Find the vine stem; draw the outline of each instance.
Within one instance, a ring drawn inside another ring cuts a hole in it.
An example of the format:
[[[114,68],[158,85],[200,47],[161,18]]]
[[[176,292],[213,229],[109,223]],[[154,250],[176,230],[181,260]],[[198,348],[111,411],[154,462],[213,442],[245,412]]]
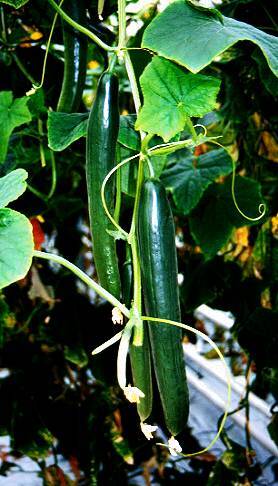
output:
[[[28,71],[25,66],[19,58],[16,53],[12,52],[11,55],[12,58],[22,73],[26,78],[32,85],[36,85],[36,81],[33,77]]]
[[[33,256],[36,257],[52,261],[61,265],[65,267],[75,274],[82,281],[91,288],[99,295],[109,302],[112,306],[117,307],[128,319],[130,316],[130,311],[117,299],[111,294],[89,277],[88,275],[75,265],[64,258],[58,255],[50,253],[42,252],[34,249]]]
[[[127,73],[129,80],[135,107],[136,114],[138,114],[141,104],[140,96],[135,75],[135,74],[131,60],[128,52],[126,50],[124,54],[125,58],[125,64]],[[140,131],[141,140],[142,139],[144,138],[144,134]],[[122,0],[120,0],[121,3]]]
[[[138,244],[136,234],[136,229],[138,210],[141,188],[144,176],[143,164],[144,158],[143,154],[140,154],[138,168],[138,174],[137,179],[135,200],[132,218],[131,228],[128,237],[128,242],[131,246],[133,269],[133,279],[134,283],[133,292],[133,311],[136,318],[136,325],[134,331],[134,343],[137,345],[142,345],[143,335],[143,324],[140,318],[142,311],[142,304],[141,273],[139,256],[138,251]],[[127,73],[129,80],[134,103],[136,113],[138,114],[141,104],[140,95],[133,67],[128,51],[126,49],[126,0],[118,0],[119,26],[119,34],[118,55],[123,57]],[[140,131],[141,143],[146,135],[144,133]]]
[[[64,20],[74,28],[80,32],[87,36],[103,49],[107,51],[117,51],[119,47],[114,47],[110,46],[101,40],[101,39],[88,29],[75,21],[68,15],[67,15],[65,11],[60,8],[60,6],[55,3],[55,0],[48,0],[48,1],[51,5]]]
[[[47,198],[48,199],[52,198],[56,189],[57,180],[56,163],[54,152],[50,149],[51,168],[51,185]]]
[[[121,227],[116,220],[110,213],[108,209],[105,197],[105,188],[107,183],[110,178],[118,169],[132,160],[141,156],[140,155],[139,153],[137,154],[126,159],[125,159],[115,166],[106,176],[103,181],[101,189],[101,198],[104,209],[107,216],[116,228],[124,237],[124,239],[127,239],[128,235],[128,233],[122,228]]]
[[[125,11],[126,7],[126,1],[124,0],[119,0],[118,3],[118,13],[119,29],[118,50],[119,54],[121,50],[121,49],[126,47],[126,15]]]
[[[45,151],[44,153],[43,138],[44,134],[43,127],[43,123],[41,119],[39,117],[38,122],[38,132],[40,136],[40,140],[39,147],[41,163],[41,167],[45,167],[46,166]]]

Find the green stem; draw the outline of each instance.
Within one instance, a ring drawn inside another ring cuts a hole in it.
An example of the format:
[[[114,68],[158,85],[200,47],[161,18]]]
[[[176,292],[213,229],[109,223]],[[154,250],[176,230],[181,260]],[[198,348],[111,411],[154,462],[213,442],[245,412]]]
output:
[[[117,224],[119,224],[120,215],[121,203],[121,172],[119,169],[116,173],[116,197],[115,208],[113,217]]]
[[[126,16],[125,12],[126,8],[126,0],[119,0],[118,3],[118,11],[119,27],[119,31],[118,50],[120,51],[121,49],[126,47]]]
[[[22,73],[31,84],[36,84],[36,82],[35,80],[30,73],[29,73],[24,65],[17,55],[18,54],[16,54],[12,52],[11,55],[11,56],[18,67]]]
[[[36,196],[44,201],[46,201],[48,197],[44,194],[29,184],[27,184],[27,186],[28,190],[34,194]]]
[[[138,251],[138,245],[136,233],[136,229],[140,196],[141,188],[144,177],[144,156],[140,156],[139,160],[137,181],[136,188],[136,193],[131,226],[128,241],[131,245],[133,268],[133,280],[134,284],[133,293],[133,309],[136,320],[136,324],[134,328],[134,332],[133,343],[138,346],[142,345],[143,337],[143,323],[140,317],[142,313],[142,297],[141,274],[140,261]],[[125,49],[124,54],[125,65],[130,84],[132,94],[136,113],[138,114],[141,104],[140,96],[136,78],[132,63],[128,51]],[[126,20],[122,18],[125,17],[125,0],[118,0],[119,10],[119,45],[121,48],[125,48],[126,32]],[[143,142],[145,135],[141,130],[140,135],[142,143],[142,152],[144,148],[144,144]]]
[[[50,151],[51,165],[51,179],[52,177],[51,187],[47,197],[47,199],[50,199],[53,195],[56,189],[57,180],[56,163],[54,153],[51,149]]]
[[[56,12],[54,16],[48,39],[46,46],[46,49],[43,63],[41,79],[40,83],[38,85],[34,85],[35,87],[35,89],[39,89],[43,86],[44,82],[45,74],[46,70],[46,66],[49,50],[53,34],[56,23],[58,17],[58,13]],[[59,7],[61,6],[64,0],[61,0]]]
[[[7,42],[7,35],[5,21],[5,15],[3,6],[0,7],[1,9],[1,20],[2,32],[2,36],[5,43]]]
[[[128,240],[131,246],[133,266],[133,279],[134,283],[133,296],[133,305],[134,313],[137,317],[141,316],[142,312],[142,293],[141,274],[140,261],[138,251],[138,245],[136,231],[139,203],[140,199],[141,187],[143,182],[144,174],[144,169],[143,160],[141,156],[139,160],[136,193],[134,206],[131,227],[129,235]],[[142,321],[138,320],[137,325],[134,330],[134,337],[133,341],[136,346],[142,344],[143,336],[143,326]]]
[[[140,96],[134,71],[132,63],[128,52],[126,50],[125,53],[125,64],[130,84],[136,112],[138,114],[141,104]],[[144,134],[140,131],[141,139],[145,138],[144,137]]]
[[[40,154],[41,166],[44,167],[46,166],[46,162],[44,149],[42,139],[43,135],[44,137],[43,127],[43,123],[41,119],[39,117],[38,122],[38,131],[41,138],[41,140],[39,146]]]
[[[112,47],[108,45],[105,43],[92,32],[88,29],[75,21],[69,16],[56,4],[54,0],[48,0],[48,1],[51,5],[58,13],[63,19],[65,21],[71,25],[74,28],[80,32],[87,36],[97,44],[98,46],[107,51],[116,51],[118,47]]]
[[[99,295],[110,303],[115,307],[117,307],[128,319],[130,316],[130,311],[117,299],[111,294],[93,280],[84,272],[75,265],[64,258],[55,254],[47,253],[36,250],[35,249],[32,256],[52,261],[61,265],[65,267],[75,274],[82,281],[91,288]]]
[[[186,121],[185,128],[187,128],[194,142],[195,141],[197,140],[197,134],[192,122],[190,118],[191,117],[186,117]]]
[[[117,55],[114,51],[109,59],[109,62],[107,71],[113,73],[113,72],[115,68],[115,66],[117,62]]]

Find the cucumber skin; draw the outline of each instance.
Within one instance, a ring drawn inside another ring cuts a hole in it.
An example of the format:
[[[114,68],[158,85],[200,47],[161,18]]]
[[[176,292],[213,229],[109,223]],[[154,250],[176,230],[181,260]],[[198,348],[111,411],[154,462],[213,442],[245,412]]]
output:
[[[150,345],[149,340],[147,323],[144,321],[143,326],[144,333],[142,346],[134,346],[131,342],[129,351],[130,355],[131,366],[134,385],[140,389],[145,395],[137,405],[137,409],[141,422],[144,422],[150,415],[152,410],[153,396],[152,381],[151,362]]]
[[[153,396],[152,381],[150,346],[148,332],[147,323],[143,321],[143,331],[144,329],[143,343],[141,347],[135,346],[131,342],[129,350],[129,354],[131,366],[133,381],[134,386],[138,387],[145,395],[137,405],[137,409],[141,422],[143,422],[148,418],[151,413],[152,409]],[[133,275],[131,251],[128,243],[126,243],[126,260],[124,263],[122,271],[122,289],[123,301],[128,308],[131,306],[133,285]]]
[[[156,179],[149,179],[143,183],[138,212],[138,231],[139,249],[146,314],[153,317],[159,317],[181,322],[177,278],[178,274],[175,241],[175,233],[173,217],[164,186]],[[181,329],[164,323],[154,323],[149,322],[148,326],[156,379],[160,395],[166,426],[172,435],[176,435],[183,430],[187,422],[189,410],[189,401],[183,352],[181,341],[182,337]]]
[[[67,113],[77,112],[79,108],[81,101],[86,78],[87,58],[87,52],[88,42],[86,37],[74,29],[67,23],[62,21],[64,45],[64,71],[61,91],[57,106],[57,111]],[[83,25],[86,25],[86,12],[84,0],[67,0],[65,3],[65,12],[77,22]]]
[[[121,294],[121,288],[116,249],[116,243],[113,237],[108,234],[107,230],[113,230],[114,227],[108,218],[104,210],[101,199],[101,189],[103,180],[108,173],[115,165],[115,153],[119,127],[118,88],[118,78],[112,73],[106,72],[100,77],[97,89],[96,97],[89,116],[87,132],[86,149],[86,172],[89,214],[92,237],[93,255],[97,273],[100,284],[108,291],[119,299]],[[108,209],[113,214],[114,206],[115,186],[113,176],[106,186],[105,196]]]

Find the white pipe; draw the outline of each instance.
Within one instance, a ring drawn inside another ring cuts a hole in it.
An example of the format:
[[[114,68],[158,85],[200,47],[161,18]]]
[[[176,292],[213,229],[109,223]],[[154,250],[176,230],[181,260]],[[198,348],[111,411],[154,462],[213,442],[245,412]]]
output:
[[[218,408],[224,411],[226,407],[225,401],[221,398],[205,384],[203,380],[196,377],[195,373],[191,370],[187,368],[187,377],[188,383],[194,387],[199,392]],[[277,447],[271,439],[266,435],[261,432],[259,428],[252,427],[251,423],[250,432],[252,437],[257,441],[266,449],[272,454],[276,457],[278,457],[278,452]],[[229,417],[241,428],[245,428],[245,418],[242,414],[242,412],[238,412]]]
[[[195,346],[190,343],[183,344],[184,353],[187,357],[196,363],[199,367],[207,372],[225,385],[226,381],[224,374],[220,373],[216,367],[212,366],[211,360],[208,360],[203,357],[196,351]],[[269,406],[261,399],[254,394],[255,393],[250,392],[249,397],[249,403],[263,414],[269,419],[270,419],[272,415],[269,410]],[[236,393],[240,397],[244,394],[245,388],[237,383],[232,379],[231,381],[232,391]]]
[[[197,308],[194,312],[194,316],[200,319],[206,319],[214,323],[220,327],[221,327],[228,330],[233,326],[235,319],[230,317],[224,312],[220,310],[214,309],[204,304],[203,304]]]

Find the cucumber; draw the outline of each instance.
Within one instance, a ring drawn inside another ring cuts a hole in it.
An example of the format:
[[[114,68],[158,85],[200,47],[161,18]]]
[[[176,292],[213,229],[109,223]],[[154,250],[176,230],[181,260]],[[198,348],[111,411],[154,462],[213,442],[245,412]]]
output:
[[[151,362],[150,347],[149,340],[147,323],[143,322],[144,330],[143,342],[142,346],[134,346],[131,342],[129,350],[133,380],[134,385],[140,389],[145,395],[137,405],[137,409],[141,422],[143,422],[148,418],[151,413],[152,409],[153,396],[152,383]]]
[[[61,91],[57,106],[57,111],[66,113],[70,113],[78,111],[81,101],[86,78],[87,56],[87,38],[79,32],[74,29],[67,23],[62,21],[64,45],[64,71]],[[84,0],[67,0],[65,3],[65,10],[68,15],[81,25],[86,25],[86,12]]]
[[[177,321],[181,320],[180,311],[177,278],[177,261],[176,254],[174,221],[165,188],[159,180],[153,178],[143,182],[138,211],[138,232],[139,250],[145,307],[147,315],[154,317],[159,317]],[[183,430],[187,422],[189,410],[189,401],[182,345],[181,343],[182,333],[180,329],[166,324],[148,322],[152,355],[154,364],[155,375],[161,400],[166,426],[172,435],[176,435]]]
[[[149,416],[151,414],[153,397],[152,384],[151,361],[148,331],[146,322],[143,323],[144,331],[143,343],[141,347],[135,346],[131,342],[129,352],[133,381],[134,386],[138,387],[145,394],[145,398],[140,398],[140,401],[137,405],[137,409],[141,422],[144,422]],[[126,257],[122,271],[122,287],[123,301],[128,308],[131,306],[133,285],[132,257],[129,243],[126,246]]]
[[[118,84],[118,79],[112,72],[104,72],[99,79],[95,100],[90,113],[88,122],[86,146],[86,174],[90,223],[92,237],[93,255],[97,273],[100,284],[109,292],[119,299],[121,292],[120,278],[118,266],[118,260],[116,250],[116,243],[114,239],[107,231],[115,229],[104,211],[101,199],[101,187],[104,179],[107,174],[115,165],[115,155],[116,145],[119,129]],[[113,214],[114,207],[115,187],[114,178],[112,177],[106,186],[105,195],[108,209]]]
[[[127,308],[130,308],[131,306],[133,291],[133,278],[132,257],[130,245],[126,243],[125,259],[124,263],[122,267],[121,276],[122,295],[122,299],[124,303]]]

